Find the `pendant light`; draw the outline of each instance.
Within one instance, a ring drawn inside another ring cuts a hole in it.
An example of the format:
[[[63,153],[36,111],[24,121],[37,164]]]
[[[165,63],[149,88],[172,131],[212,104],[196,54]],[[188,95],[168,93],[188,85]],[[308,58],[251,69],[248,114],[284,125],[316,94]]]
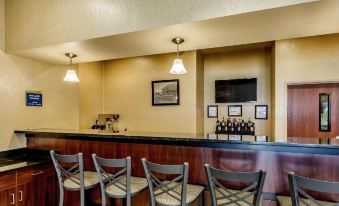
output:
[[[187,73],[187,71],[184,66],[182,59],[179,58],[179,44],[183,43],[185,39],[178,37],[175,38],[171,41],[177,45],[177,55],[173,62],[173,64],[170,71],[171,74],[183,74]]]
[[[77,75],[75,70],[72,67],[72,59],[76,57],[77,57],[77,55],[72,53],[66,53],[65,56],[66,56],[70,59],[69,64],[69,68],[64,78],[64,81],[67,82],[80,82],[80,81]]]

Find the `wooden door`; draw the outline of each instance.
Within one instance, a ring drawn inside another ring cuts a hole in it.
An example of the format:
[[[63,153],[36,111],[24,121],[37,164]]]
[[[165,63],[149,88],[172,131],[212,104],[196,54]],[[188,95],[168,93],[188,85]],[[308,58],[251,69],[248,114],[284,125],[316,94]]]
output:
[[[14,171],[10,172],[0,173],[0,206],[11,206],[16,205],[16,172]]]
[[[14,187],[6,189],[0,191],[0,206],[11,206],[16,205],[16,188]]]
[[[17,206],[35,206],[37,201],[36,196],[36,194],[41,192],[43,191],[38,191],[41,189],[35,187],[34,182],[28,182],[24,184],[17,185],[16,196],[17,197],[16,200]]]
[[[50,172],[43,175],[42,174],[38,181],[34,181],[34,187],[37,188],[38,188],[39,192],[35,194],[36,196],[35,206],[43,206],[47,205],[49,206],[53,206],[57,205],[56,196],[56,177],[54,174],[54,170],[49,170]]]
[[[287,129],[288,137],[307,138],[333,138],[339,135],[339,83],[333,83],[329,84],[318,84],[296,85],[288,85],[288,94]],[[327,132],[319,131],[319,93],[330,93],[331,115],[331,131]]]

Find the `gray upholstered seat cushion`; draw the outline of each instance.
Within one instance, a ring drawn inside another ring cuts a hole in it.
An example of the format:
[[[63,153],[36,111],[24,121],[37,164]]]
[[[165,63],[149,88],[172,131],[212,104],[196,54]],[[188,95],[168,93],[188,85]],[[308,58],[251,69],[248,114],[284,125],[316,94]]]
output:
[[[251,195],[250,192],[244,192],[237,195],[240,198],[244,198],[245,201],[237,201],[237,203],[235,204],[227,204],[230,206],[240,206],[238,205],[245,206],[250,206],[253,202],[254,195]],[[224,189],[220,188],[218,189],[220,190],[216,190],[216,197],[217,199],[222,198],[222,193],[225,195],[230,195],[230,193],[228,192],[234,193],[240,192],[240,190],[236,190],[228,189],[229,192],[225,191]],[[235,199],[237,198],[233,196],[229,199],[224,198],[224,199],[217,200],[217,205],[220,205],[225,204],[230,202],[230,199],[233,201],[237,200]],[[261,197],[259,205],[262,205],[262,199]]]
[[[126,176],[123,176],[114,184],[111,185],[106,188],[106,194],[111,197],[116,198],[122,198],[126,197]],[[143,190],[148,187],[147,179],[145,178],[137,177],[133,177],[132,175],[131,180],[131,196],[132,196],[139,192]]]
[[[292,206],[292,204],[291,197],[289,196],[277,196],[277,200],[280,206]],[[324,206],[335,206],[336,204],[337,203],[322,201],[317,201]],[[308,199],[302,199],[304,200],[310,205],[316,205],[313,202]],[[306,206],[306,205],[300,202],[300,206]]]
[[[154,193],[155,195],[155,200],[158,204],[162,205],[173,206],[178,206],[182,203],[180,203],[181,196],[178,194],[181,194],[181,185],[177,187],[178,183],[172,183],[167,186],[169,187],[175,187],[174,189],[177,193],[170,191],[166,193],[161,194],[160,193],[164,190],[160,189],[155,189]],[[189,204],[195,201],[204,190],[203,186],[187,184],[186,204]]]
[[[99,183],[98,177],[96,172],[88,171],[84,171],[84,183],[85,189],[88,189],[93,187],[97,184]],[[74,177],[66,179],[63,184],[64,184],[64,187],[68,190],[79,190],[80,188],[80,180],[78,179],[80,175],[79,173]]]

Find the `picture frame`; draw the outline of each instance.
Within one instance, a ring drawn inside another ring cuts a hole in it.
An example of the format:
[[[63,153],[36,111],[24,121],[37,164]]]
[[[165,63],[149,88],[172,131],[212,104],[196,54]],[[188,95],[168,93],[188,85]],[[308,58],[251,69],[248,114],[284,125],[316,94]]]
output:
[[[208,105],[207,108],[207,114],[208,118],[218,118],[218,105]]]
[[[41,91],[27,91],[25,92],[26,106],[29,107],[42,107],[43,105],[43,95]]]
[[[172,79],[170,80],[162,80],[152,81],[152,106],[158,106],[175,105],[179,105],[180,103],[180,97],[179,90],[180,92],[179,85],[179,79]]]
[[[241,117],[242,115],[242,105],[229,105],[228,108],[228,116],[233,117]]]
[[[267,120],[268,118],[268,105],[255,105],[255,119],[262,119]]]

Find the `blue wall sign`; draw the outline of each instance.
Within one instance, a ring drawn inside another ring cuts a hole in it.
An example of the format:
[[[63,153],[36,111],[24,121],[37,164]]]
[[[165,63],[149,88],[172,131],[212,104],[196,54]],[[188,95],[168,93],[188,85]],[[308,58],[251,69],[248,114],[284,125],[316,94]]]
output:
[[[26,106],[37,106],[41,107],[42,105],[42,93],[40,92],[26,92]]]

